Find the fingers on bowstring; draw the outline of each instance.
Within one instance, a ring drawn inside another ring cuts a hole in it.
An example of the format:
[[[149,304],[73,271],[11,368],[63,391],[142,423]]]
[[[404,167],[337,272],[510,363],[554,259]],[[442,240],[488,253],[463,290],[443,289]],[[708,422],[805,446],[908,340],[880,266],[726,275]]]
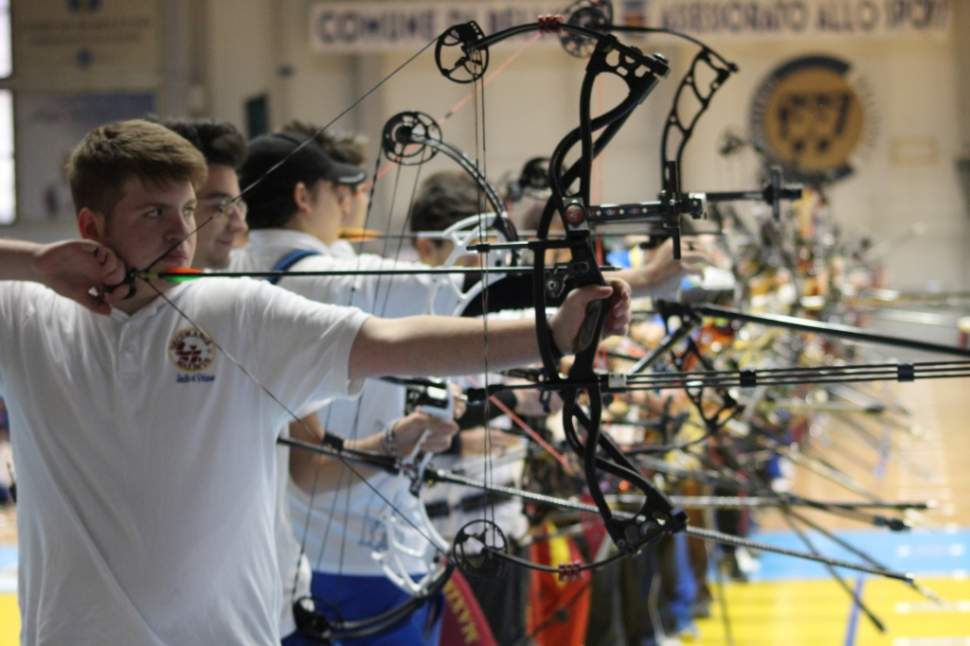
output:
[[[126,271],[125,265],[113,251],[102,246],[97,249],[95,256],[101,266],[101,279],[104,285],[112,285],[120,283],[124,280]]]
[[[94,247],[89,250],[94,260],[95,266],[92,271],[93,275],[91,277],[97,284],[98,300],[113,303],[120,299],[111,300],[110,295],[112,291],[116,292],[120,290],[109,290],[106,286],[117,285],[123,282],[125,278],[126,270],[124,263],[112,250],[105,246],[94,242]]]

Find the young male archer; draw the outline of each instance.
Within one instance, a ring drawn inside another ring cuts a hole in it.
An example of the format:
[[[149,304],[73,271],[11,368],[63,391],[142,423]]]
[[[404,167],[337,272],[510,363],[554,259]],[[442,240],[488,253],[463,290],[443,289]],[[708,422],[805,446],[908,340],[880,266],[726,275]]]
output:
[[[273,536],[276,434],[293,415],[333,396],[353,394],[362,378],[386,374],[448,374],[478,371],[482,362],[482,330],[475,321],[423,316],[388,321],[356,310],[315,303],[260,281],[207,278],[175,285],[139,272],[177,268],[191,262],[195,249],[195,189],[204,181],[205,161],[191,144],[160,125],[134,120],[104,125],[89,132],[72,154],[69,175],[82,239],[46,245],[0,240],[0,383],[18,431],[12,442],[21,485],[17,524],[22,537],[18,588],[23,644],[149,644],[276,643],[280,597]],[[607,333],[623,332],[629,318],[629,291],[619,284],[572,292],[552,323],[555,341],[563,351],[571,348],[590,300],[612,298]],[[489,328],[490,366],[508,366],[536,361],[538,351],[532,323],[495,321]],[[126,274],[136,276],[133,290],[112,290]]]

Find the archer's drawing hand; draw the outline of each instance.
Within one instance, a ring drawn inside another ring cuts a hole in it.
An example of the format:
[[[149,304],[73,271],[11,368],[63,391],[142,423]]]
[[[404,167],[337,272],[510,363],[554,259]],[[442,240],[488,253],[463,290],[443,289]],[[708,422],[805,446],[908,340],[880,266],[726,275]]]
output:
[[[551,323],[554,340],[558,348],[566,354],[574,352],[577,345],[577,339],[587,314],[587,306],[595,301],[609,299],[605,306],[609,308],[603,330],[603,336],[624,335],[631,320],[631,288],[624,280],[612,279],[607,286],[590,286],[572,290],[567,296]]]
[[[425,430],[429,431],[419,449],[424,452],[438,453],[450,448],[452,437],[458,430],[458,425],[452,420],[445,420],[430,414],[419,411],[415,411],[406,416],[395,421],[392,427],[392,441],[386,449],[392,454],[398,457],[408,456],[413,452],[416,445],[421,439]]]
[[[110,314],[111,307],[123,298],[125,290],[109,290],[107,286],[116,285],[125,279],[125,265],[112,250],[96,242],[88,240],[74,240],[43,245],[34,256],[34,268],[43,283],[58,293],[100,314]]]

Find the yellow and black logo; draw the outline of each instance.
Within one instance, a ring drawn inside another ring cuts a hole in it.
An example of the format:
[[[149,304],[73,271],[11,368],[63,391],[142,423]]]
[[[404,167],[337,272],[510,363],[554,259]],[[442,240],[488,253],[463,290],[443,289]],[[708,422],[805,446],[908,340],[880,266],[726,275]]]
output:
[[[756,92],[751,111],[751,131],[754,142],[773,163],[781,164],[788,175],[801,181],[812,182],[832,181],[846,177],[852,172],[852,159],[866,135],[867,120],[871,120],[863,93],[850,74],[851,65],[834,57],[818,55],[798,58],[785,63],[773,71]]]

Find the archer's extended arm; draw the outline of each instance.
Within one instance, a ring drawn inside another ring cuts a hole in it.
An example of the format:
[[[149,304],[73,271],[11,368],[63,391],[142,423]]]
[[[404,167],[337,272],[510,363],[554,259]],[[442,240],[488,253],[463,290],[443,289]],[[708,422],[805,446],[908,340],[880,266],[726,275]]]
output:
[[[388,375],[427,375],[442,376],[479,373],[484,369],[483,357],[488,356],[488,369],[493,370],[530,364],[540,359],[534,321],[489,321],[484,336],[482,321],[451,317],[419,316],[396,319],[368,318],[361,327],[352,347],[349,365],[351,379]],[[551,323],[556,345],[562,351],[570,354],[586,316],[587,306],[594,301],[611,298],[610,313],[604,328],[604,334],[624,334],[630,319],[630,287],[622,281],[614,281],[611,286],[591,286],[573,290],[567,297]]]

